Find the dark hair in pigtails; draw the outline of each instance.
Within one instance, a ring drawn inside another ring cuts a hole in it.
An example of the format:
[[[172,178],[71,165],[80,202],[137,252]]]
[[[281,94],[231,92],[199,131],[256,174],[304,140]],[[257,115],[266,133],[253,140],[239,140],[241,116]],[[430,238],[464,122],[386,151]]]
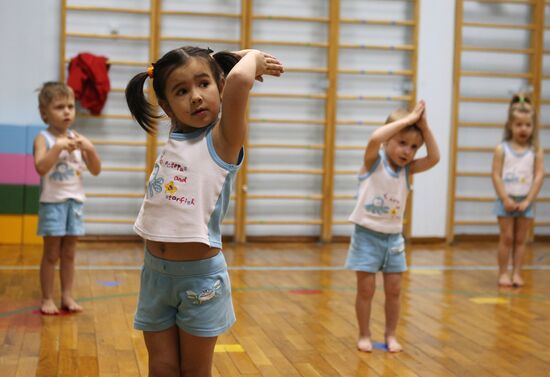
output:
[[[237,64],[240,59],[240,56],[230,52],[226,51],[220,51],[212,56],[215,61],[221,68],[225,76],[230,72],[233,67]]]
[[[153,134],[156,132],[153,124],[156,119],[163,118],[155,112],[155,107],[150,104],[145,96],[143,87],[145,82],[149,77],[147,72],[143,72],[137,74],[131,79],[126,88],[125,93],[127,104],[132,115],[141,127],[148,133]]]

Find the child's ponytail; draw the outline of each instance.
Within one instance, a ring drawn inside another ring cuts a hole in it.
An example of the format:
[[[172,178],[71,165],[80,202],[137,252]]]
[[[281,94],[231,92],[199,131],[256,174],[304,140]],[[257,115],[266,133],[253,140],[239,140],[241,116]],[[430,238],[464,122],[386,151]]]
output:
[[[162,117],[155,112],[155,107],[150,104],[145,96],[143,87],[145,82],[149,77],[148,71],[137,74],[131,79],[126,88],[125,93],[127,104],[132,115],[138,123],[148,134],[155,134],[155,129],[153,125],[155,120]]]
[[[215,53],[212,57],[222,70],[225,76],[230,72],[233,67],[237,64],[240,59],[240,56],[235,54],[228,51],[222,51]]]

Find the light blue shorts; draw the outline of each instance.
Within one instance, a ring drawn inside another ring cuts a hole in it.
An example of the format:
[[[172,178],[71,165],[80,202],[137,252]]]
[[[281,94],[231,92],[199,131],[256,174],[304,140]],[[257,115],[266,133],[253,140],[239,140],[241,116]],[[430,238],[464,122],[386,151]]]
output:
[[[144,264],[141,273],[141,282],[137,309],[134,321],[134,328],[143,331],[160,331],[165,330],[175,325],[182,330],[192,335],[204,337],[218,336],[228,330],[235,323],[235,316],[231,296],[231,287],[225,259],[222,252],[211,258],[194,261],[171,261],[155,257],[145,248]]]
[[[79,236],[84,235],[85,231],[83,220],[83,203],[68,198],[65,202],[57,203],[39,203],[38,217],[39,217],[37,234],[41,236]]]
[[[407,271],[405,249],[405,242],[401,233],[388,234],[375,231],[356,225],[352,236],[345,267],[350,270],[374,273],[381,271],[389,273],[395,273]]]
[[[495,204],[494,214],[498,217],[517,217],[534,218],[535,216],[534,214],[533,203],[530,204],[525,211],[506,211],[503,204],[502,200],[498,197]],[[520,202],[524,200],[527,196],[508,196],[516,202]]]

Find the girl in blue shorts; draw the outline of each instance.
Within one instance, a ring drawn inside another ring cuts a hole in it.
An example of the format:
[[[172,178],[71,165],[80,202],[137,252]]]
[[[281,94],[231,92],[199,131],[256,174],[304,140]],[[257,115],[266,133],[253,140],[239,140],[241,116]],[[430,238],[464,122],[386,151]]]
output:
[[[157,159],[147,185],[145,197],[133,229],[145,240],[145,255],[138,304],[133,327],[143,331],[145,342],[149,355],[149,376],[210,376],[214,349],[218,335],[226,331],[235,321],[231,297],[231,289],[222,247],[220,227],[228,206],[232,182],[244,158],[243,144],[247,128],[246,111],[249,94],[255,79],[262,81],[262,75],[280,76],[283,71],[281,63],[274,56],[255,50],[246,50],[213,54],[211,50],[194,47],[183,47],[168,52],[144,72],[133,77],[126,89],[126,98],[131,113],[144,130],[154,135],[157,112],[144,95],[144,85],[149,79],[161,108],[171,120],[170,136]]]
[[[386,324],[385,329],[385,342],[390,353],[403,350],[396,338],[396,328],[399,316],[402,273],[407,269],[402,231],[406,200],[409,190],[409,175],[429,170],[439,161],[439,151],[426,120],[425,103],[421,100],[410,114],[404,110],[398,110],[389,115],[385,125],[373,132],[366,147],[363,163],[359,175],[358,200],[349,220],[355,223],[345,267],[356,272],[357,280],[356,311],[359,329],[357,348],[365,352],[371,352],[373,348],[369,326],[372,300],[375,292],[375,274],[379,271],[383,272],[384,280]],[[427,144],[427,156],[414,160],[416,153],[423,143]]]
[[[543,164],[544,158],[542,149],[537,144],[537,131],[536,114],[529,98],[523,92],[513,96],[508,112],[508,119],[505,125],[503,142],[495,148],[492,169],[492,178],[497,196],[495,211],[499,223],[500,233],[498,249],[498,263],[499,269],[498,286],[523,286],[524,282],[520,274],[528,232],[532,225],[534,216],[533,203],[541,188],[544,174]],[[509,257],[512,252],[513,267],[511,277],[508,272]]]

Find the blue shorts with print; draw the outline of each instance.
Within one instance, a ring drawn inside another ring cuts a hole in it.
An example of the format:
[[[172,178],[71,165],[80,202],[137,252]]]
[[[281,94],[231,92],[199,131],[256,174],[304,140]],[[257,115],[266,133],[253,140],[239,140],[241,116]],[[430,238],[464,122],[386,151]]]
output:
[[[165,330],[175,325],[182,330],[192,335],[203,337],[212,337],[220,335],[229,329],[235,323],[235,316],[232,302],[230,281],[224,256],[222,252],[211,258],[193,261],[171,261],[155,257],[145,248],[144,264],[141,273],[141,282],[137,309],[134,321],[134,328],[143,331],[160,331]]]
[[[407,271],[404,239],[401,233],[388,234],[375,231],[356,225],[352,236],[345,267],[350,270],[374,273],[381,271],[388,273],[395,273]]]
[[[506,211],[503,203],[501,199],[497,198],[495,205],[494,213],[498,217],[517,217],[534,218],[534,214],[533,203],[528,206],[525,211]],[[520,202],[524,200],[527,196],[508,196],[516,202]]]
[[[84,235],[85,231],[83,219],[83,203],[72,199],[59,203],[40,203],[38,214],[38,229],[37,234],[41,236],[79,236]]]

